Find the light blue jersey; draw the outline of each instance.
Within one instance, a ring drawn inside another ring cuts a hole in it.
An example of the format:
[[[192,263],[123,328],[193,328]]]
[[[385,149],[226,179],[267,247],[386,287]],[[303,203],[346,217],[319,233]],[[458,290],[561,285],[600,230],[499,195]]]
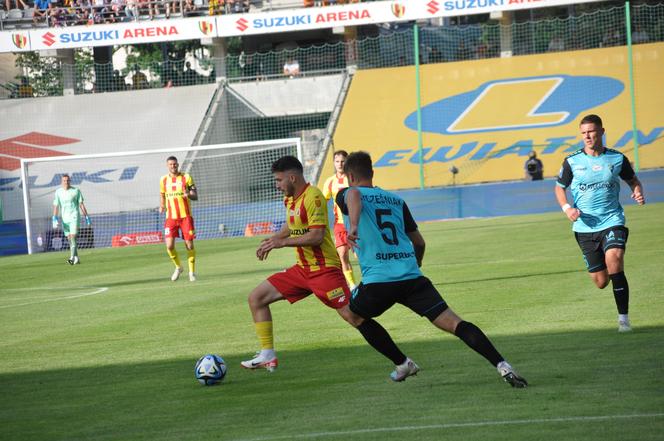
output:
[[[418,266],[414,247],[407,233],[417,230],[417,226],[404,200],[398,196],[377,187],[352,187],[360,192],[362,205],[358,229],[358,247],[356,251],[360,264],[363,284],[388,282],[408,280],[423,276]],[[337,195],[337,202],[344,216],[344,223],[349,229],[348,209],[346,203],[346,188]]]
[[[582,233],[597,232],[613,226],[624,225],[625,221],[624,210],[619,202],[620,184],[620,178],[629,182],[635,175],[633,169],[625,156],[616,150],[608,149],[598,156],[592,156],[587,154],[581,149],[567,157],[564,161],[556,184],[563,188],[570,188],[573,200],[573,206],[581,210],[581,217],[573,223],[573,231]]]

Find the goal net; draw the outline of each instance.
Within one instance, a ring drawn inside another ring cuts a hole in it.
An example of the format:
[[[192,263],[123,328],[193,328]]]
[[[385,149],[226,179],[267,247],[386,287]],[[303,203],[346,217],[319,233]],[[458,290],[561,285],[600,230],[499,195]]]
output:
[[[167,174],[166,157],[177,156],[181,171],[190,174],[198,190],[198,200],[191,203],[197,239],[219,238],[274,231],[283,225],[282,195],[275,187],[271,167],[275,160],[285,155],[293,155],[302,160],[301,144],[298,138],[275,140],[142,151],[25,159],[21,161],[21,172],[29,253],[59,250],[68,247],[61,229],[53,229],[51,223],[55,190],[60,186],[63,173],[70,176],[72,186],[80,189],[93,224],[88,228],[83,220],[79,229],[78,243],[80,248],[123,246],[162,242],[165,215],[159,213],[160,189],[160,178]]]

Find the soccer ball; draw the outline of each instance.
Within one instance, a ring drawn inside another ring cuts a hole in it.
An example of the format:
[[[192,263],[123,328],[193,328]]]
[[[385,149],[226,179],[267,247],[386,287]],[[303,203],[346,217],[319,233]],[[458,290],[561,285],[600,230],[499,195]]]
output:
[[[195,377],[202,385],[206,385],[208,386],[216,384],[222,381],[226,375],[227,371],[227,368],[224,361],[220,356],[212,354],[207,354],[202,357],[196,362],[195,369]]]

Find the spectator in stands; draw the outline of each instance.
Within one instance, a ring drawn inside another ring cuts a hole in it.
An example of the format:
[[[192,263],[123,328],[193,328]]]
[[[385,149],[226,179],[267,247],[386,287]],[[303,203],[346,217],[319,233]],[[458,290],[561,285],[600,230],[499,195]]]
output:
[[[42,17],[44,23],[48,24],[48,18],[50,14],[51,4],[50,0],[35,0],[34,4],[33,15],[33,23],[38,23]]]
[[[286,61],[283,67],[283,74],[289,78],[293,78],[300,75],[300,69],[299,62],[292,57],[290,55],[286,60]]]
[[[132,76],[132,82],[134,90],[147,89],[149,86],[146,75],[142,72],[140,70],[139,66],[135,64],[134,69],[135,73]]]
[[[57,27],[66,26],[67,17],[66,10],[64,7],[64,2],[61,0],[51,0],[50,21],[50,26]]]
[[[616,46],[624,44],[624,35],[619,27],[612,28],[614,29],[609,28],[605,34],[601,43],[601,47],[607,47]]]
[[[14,0],[15,8],[16,9],[21,9],[19,8],[28,9],[28,7],[23,0]],[[7,12],[8,10],[13,9],[11,6],[11,0],[5,0],[5,8]]]
[[[126,84],[124,79],[121,75],[119,71],[120,70],[115,69],[113,73],[111,87],[113,91],[119,91],[126,90]]]
[[[543,180],[543,166],[542,161],[538,159],[535,151],[531,151],[529,154],[529,159],[525,162],[524,166],[525,172],[525,179],[534,181],[535,180]]]
[[[216,15],[220,15],[224,12],[225,6],[225,0],[209,0],[208,5],[208,12],[210,16]]]
[[[227,5],[228,3],[229,12],[232,13],[241,13],[248,12],[249,8],[249,4],[248,1],[244,0],[228,0]]]
[[[198,84],[199,80],[198,78],[199,76],[197,72],[191,67],[191,64],[188,60],[185,64],[185,69],[182,75],[182,85],[186,86],[191,85]]]
[[[111,0],[108,7],[107,18],[107,22],[113,23],[123,21],[123,17],[125,6],[125,0]]]
[[[154,7],[154,15],[160,15],[159,8],[160,4],[164,11],[166,19],[170,19],[171,12],[176,13],[176,6],[178,2],[174,1],[166,0],[157,0],[152,2]]]
[[[22,77],[21,78],[21,83],[18,89],[18,97],[21,98],[29,98],[34,97],[34,91],[33,87],[29,84],[29,80],[28,77],[24,76]]]
[[[139,16],[138,4],[137,0],[126,0],[124,11],[127,21],[136,21]]]
[[[556,34],[552,38],[549,43],[548,47],[548,51],[551,52],[557,52],[564,51],[565,49],[565,44],[563,40],[560,35]]]
[[[649,42],[650,40],[648,33],[639,25],[636,25],[635,28],[634,32],[632,34],[632,43],[636,44],[645,43]]]
[[[185,0],[182,7],[182,13],[183,17],[193,16],[196,15],[197,8],[195,4],[194,5],[193,0]]]

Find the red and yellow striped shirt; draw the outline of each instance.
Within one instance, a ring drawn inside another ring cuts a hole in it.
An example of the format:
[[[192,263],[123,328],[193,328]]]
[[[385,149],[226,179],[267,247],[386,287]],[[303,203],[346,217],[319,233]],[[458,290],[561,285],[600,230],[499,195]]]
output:
[[[181,219],[192,215],[191,211],[189,198],[183,197],[185,190],[190,188],[195,185],[190,175],[185,173],[180,173],[175,177],[168,175],[163,176],[160,181],[160,189],[161,195],[165,197],[166,215],[166,219]]]
[[[323,189],[323,194],[326,200],[332,198],[333,202],[334,213],[335,223],[340,224],[344,223],[342,214],[341,210],[335,202],[337,193],[342,189],[349,186],[347,177],[345,175],[340,178],[335,174],[327,179],[324,184]]]
[[[298,197],[288,197],[283,200],[286,208],[287,224],[289,231],[289,237],[297,237],[305,234],[312,228],[325,228],[324,241],[318,246],[310,246],[296,247],[297,264],[310,271],[317,271],[324,267],[334,267],[341,268],[341,264],[330,234],[326,201],[319,189],[308,184]]]

